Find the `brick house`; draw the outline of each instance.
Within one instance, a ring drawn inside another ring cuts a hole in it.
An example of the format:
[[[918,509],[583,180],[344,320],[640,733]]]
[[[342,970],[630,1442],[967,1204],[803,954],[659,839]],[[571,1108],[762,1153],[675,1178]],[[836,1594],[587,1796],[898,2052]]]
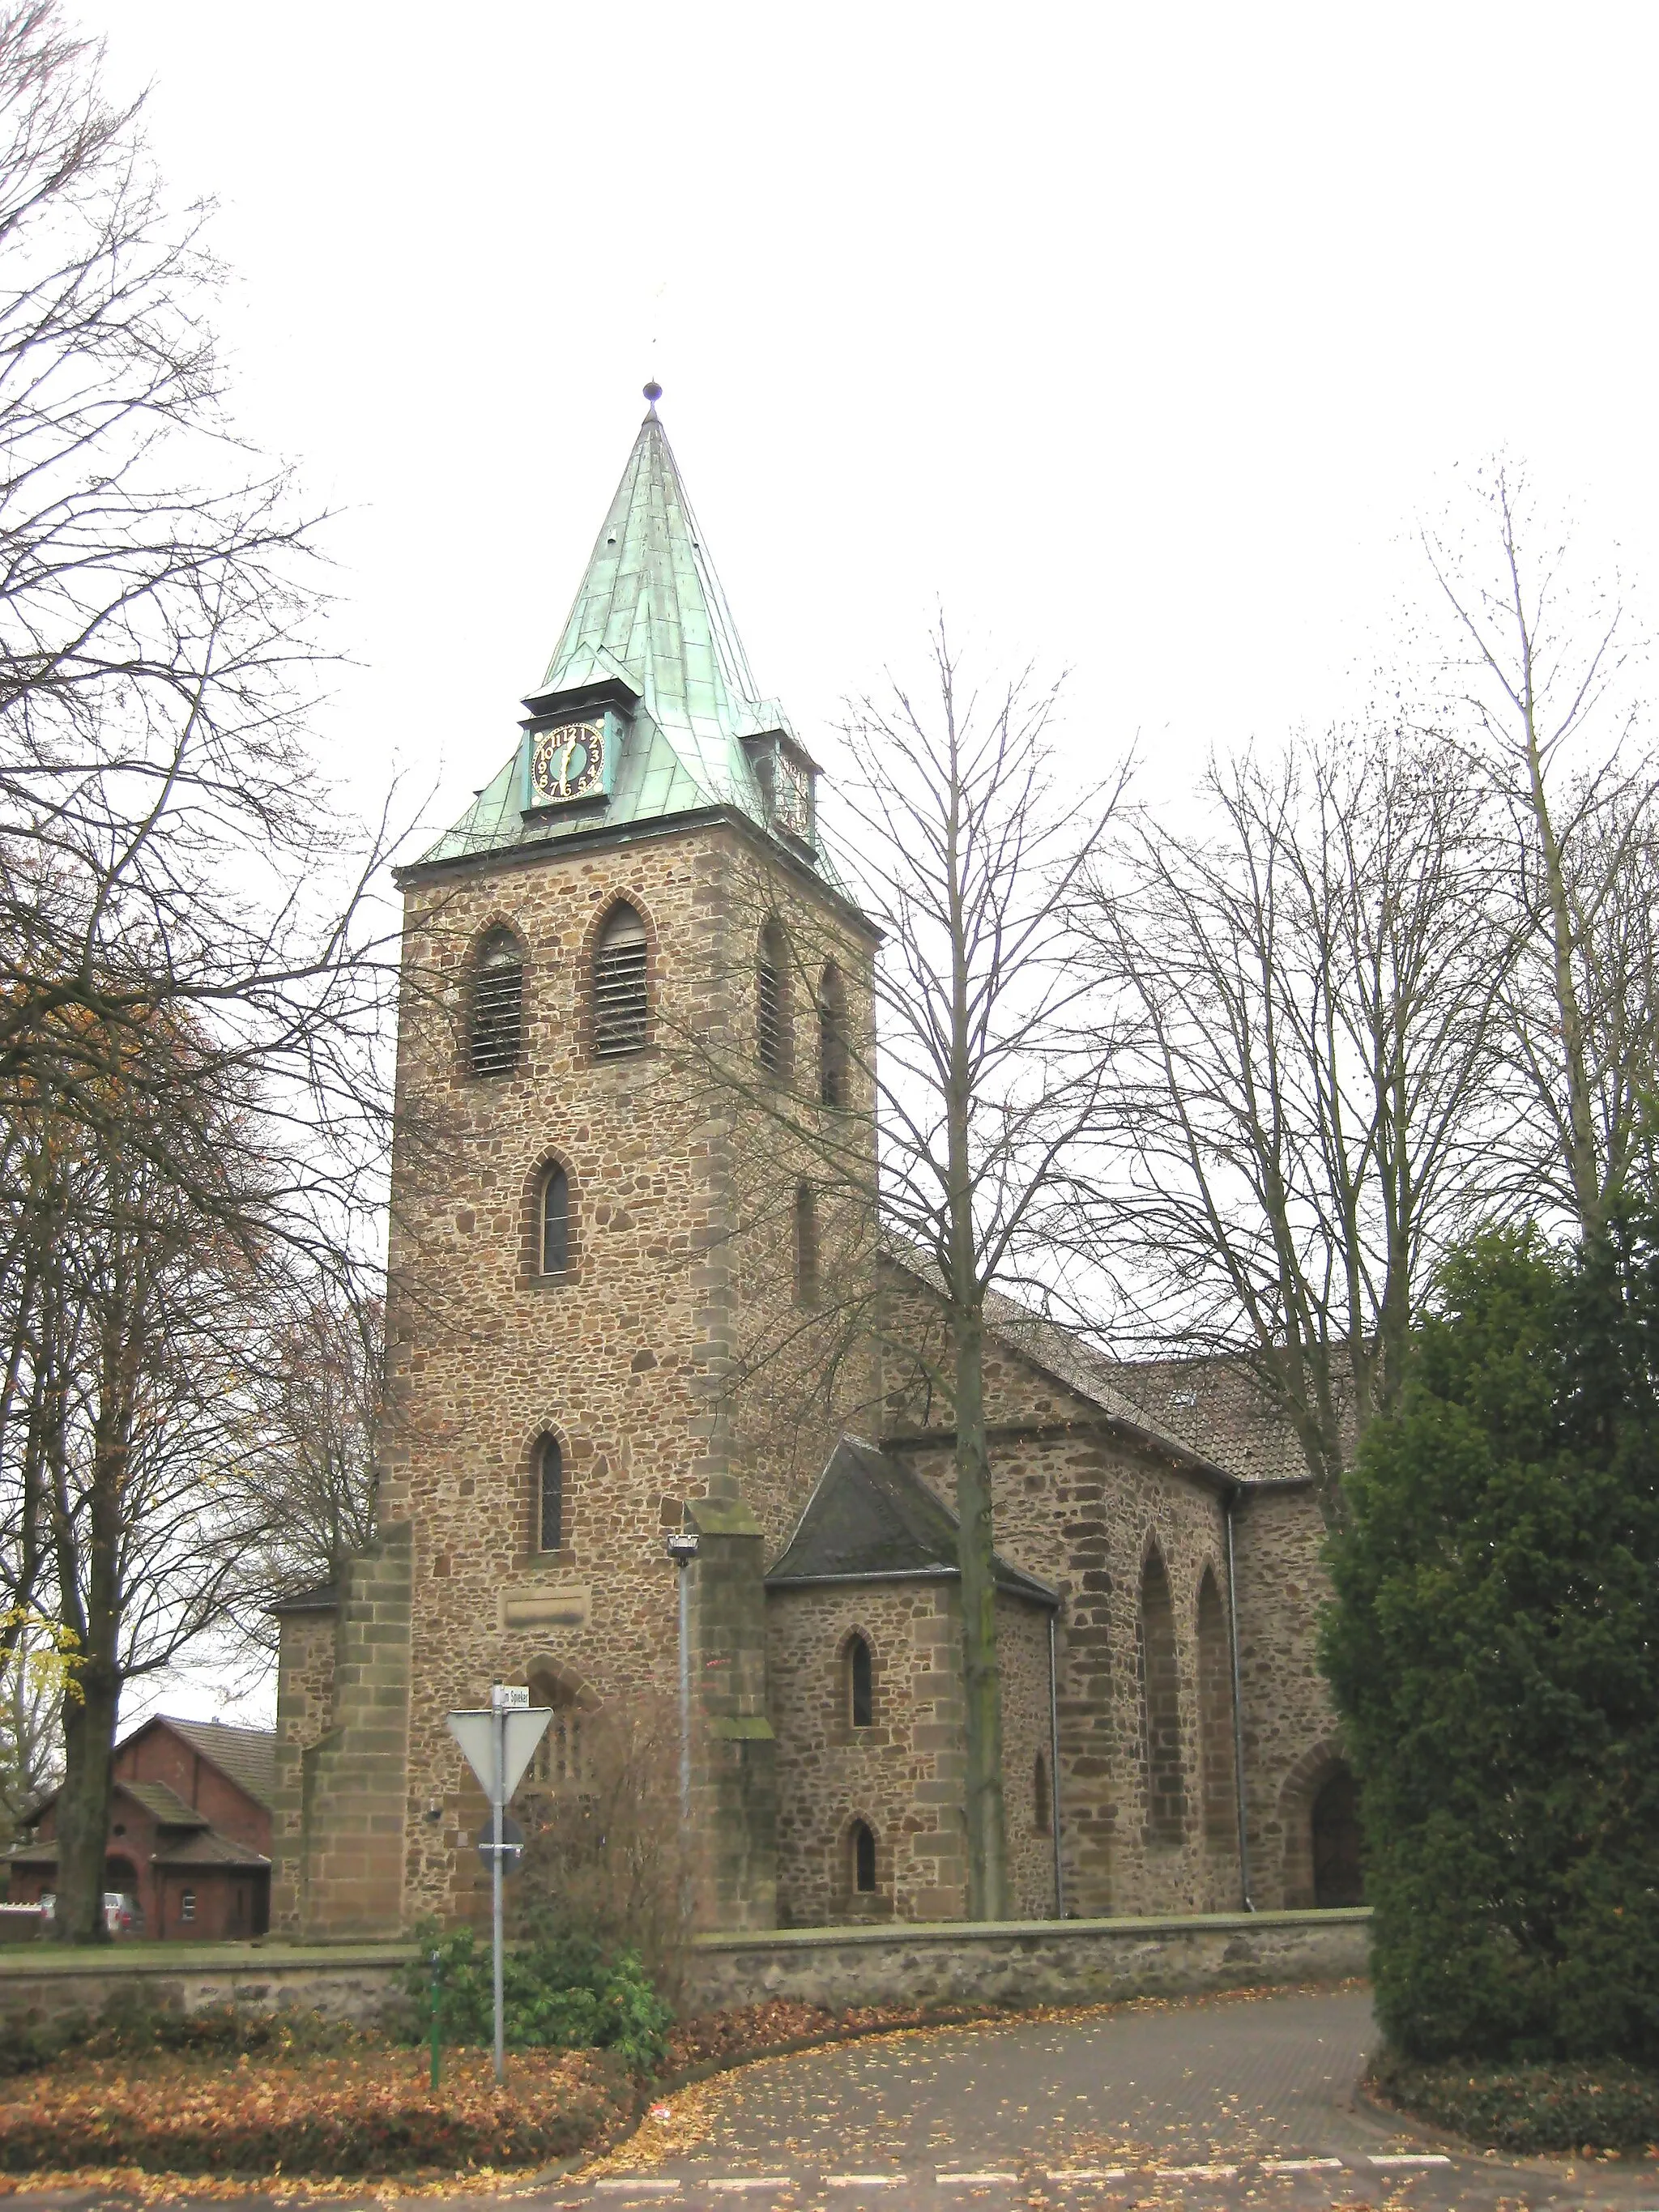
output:
[[[270,1851],[276,1739],[272,1731],[155,1716],[117,1746],[104,1889],[135,1899],[140,1916],[137,1932],[152,1938],[196,1942],[250,1937],[266,1932],[270,1916]],[[33,1904],[56,1889],[55,1795],[44,1801],[33,1824],[33,1834],[8,1856],[12,1903]]]
[[[506,759],[453,830],[399,876],[406,908],[387,1328],[397,1429],[381,1473],[381,1535],[334,1586],[287,1601],[281,1620],[272,1925],[313,1936],[393,1933],[424,1912],[474,1913],[483,1899],[472,1838],[484,1808],[443,1717],[514,1681],[562,1715],[550,1740],[569,1747],[584,1717],[676,1683],[677,1583],[664,1534],[697,1535],[690,1579],[694,1813],[703,1922],[718,1928],[961,1915],[965,1909],[961,1686],[948,1364],[927,1270],[866,1236],[768,1116],[762,1085],[779,1085],[872,1156],[872,930],[817,836],[817,763],[751,674],[652,400],[551,660]],[[992,1310],[986,1384],[996,1502],[1009,1854],[1017,1914],[1154,1912],[1348,1900],[1352,1795],[1314,1650],[1322,1523],[1292,1443],[1226,1365],[1124,1367],[1004,1303]],[[708,1082],[714,1063],[746,1068],[753,1093]],[[831,1321],[863,1302],[872,1320],[854,1341]]]

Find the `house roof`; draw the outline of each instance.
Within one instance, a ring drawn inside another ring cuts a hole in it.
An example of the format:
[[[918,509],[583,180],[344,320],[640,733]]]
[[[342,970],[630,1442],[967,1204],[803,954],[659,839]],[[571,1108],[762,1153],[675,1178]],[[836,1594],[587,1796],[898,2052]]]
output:
[[[270,1858],[210,1827],[156,1850],[151,1861],[155,1866],[177,1868],[212,1867],[263,1869],[270,1867]]]
[[[268,1810],[273,1805],[276,1786],[276,1735],[274,1729],[259,1729],[211,1721],[192,1721],[157,1715],[147,1726],[167,1725]]]
[[[900,1459],[873,1444],[844,1434],[836,1446],[784,1552],[765,1579],[769,1590],[843,1582],[959,1577],[959,1522],[949,1507]],[[1058,1606],[1060,1595],[1049,1586],[994,1553],[992,1569],[997,1589],[1047,1607]]]
[[[143,1805],[160,1825],[180,1828],[206,1829],[210,1823],[165,1783],[123,1779],[118,1780],[113,1786]]]

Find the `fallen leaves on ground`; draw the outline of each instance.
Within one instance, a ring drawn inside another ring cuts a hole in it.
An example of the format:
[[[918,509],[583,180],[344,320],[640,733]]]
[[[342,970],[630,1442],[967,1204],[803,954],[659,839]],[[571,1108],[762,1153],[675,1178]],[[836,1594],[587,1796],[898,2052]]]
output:
[[[546,2165],[610,2133],[632,2117],[634,2088],[621,2068],[593,2052],[535,2051],[514,2053],[507,2087],[497,2090],[487,2053],[449,2053],[441,2089],[431,2091],[422,2055],[386,2048],[306,2061],[222,2066],[170,2062],[91,2061],[24,2078],[0,2104],[0,2169],[11,2175],[91,2167],[218,2176],[241,2174],[371,2175],[423,2168],[472,2169]]]

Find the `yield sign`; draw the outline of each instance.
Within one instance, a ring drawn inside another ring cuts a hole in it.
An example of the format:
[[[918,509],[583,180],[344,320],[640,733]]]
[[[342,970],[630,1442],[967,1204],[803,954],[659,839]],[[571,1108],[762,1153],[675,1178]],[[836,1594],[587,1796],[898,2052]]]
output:
[[[553,1715],[550,1708],[512,1711],[473,1710],[452,1712],[447,1716],[449,1729],[464,1752],[489,1802],[508,1803]],[[496,1729],[501,1730],[501,1796],[495,1797]]]

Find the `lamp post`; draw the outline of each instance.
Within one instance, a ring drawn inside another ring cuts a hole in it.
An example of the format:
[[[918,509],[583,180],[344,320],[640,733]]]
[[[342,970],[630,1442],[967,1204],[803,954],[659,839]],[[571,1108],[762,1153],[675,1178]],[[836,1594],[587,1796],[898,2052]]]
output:
[[[689,1832],[690,1816],[691,1769],[690,1739],[690,1603],[689,1570],[699,1553],[699,1539],[695,1532],[675,1532],[665,1538],[665,1552],[678,1571],[678,1681],[680,1718],[680,1790],[682,1822]]]

